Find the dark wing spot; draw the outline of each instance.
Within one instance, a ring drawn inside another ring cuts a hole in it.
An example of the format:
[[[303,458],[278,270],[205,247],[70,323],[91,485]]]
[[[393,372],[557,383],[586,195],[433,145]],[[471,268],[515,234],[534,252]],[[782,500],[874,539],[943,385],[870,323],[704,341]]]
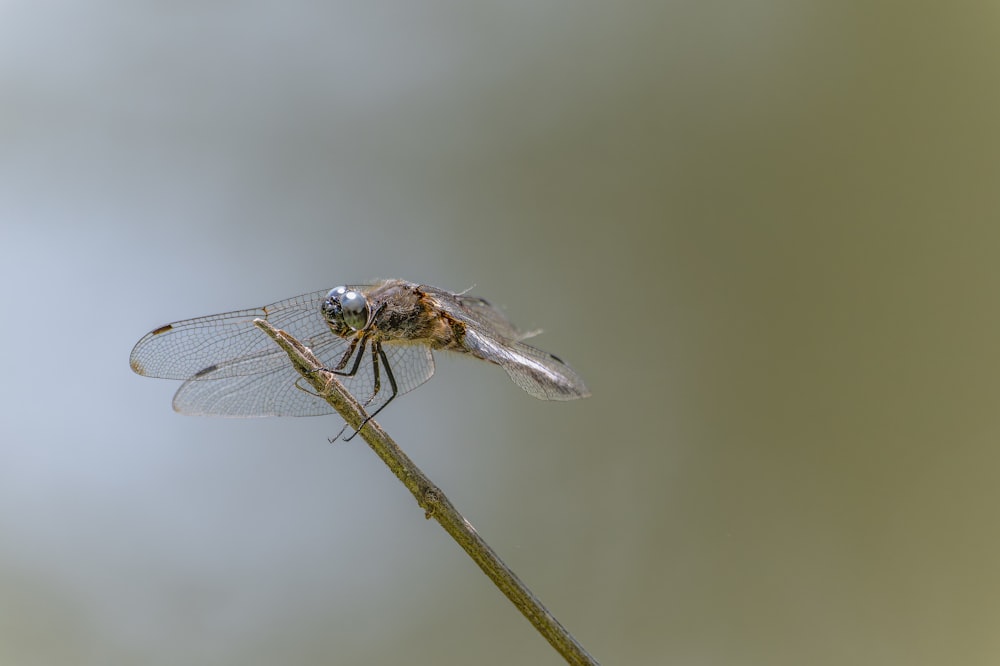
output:
[[[172,324],[167,324],[156,329],[151,332],[151,335],[158,335],[166,332],[172,330]]]
[[[193,375],[192,379],[196,379],[212,372],[218,369],[218,364],[213,364],[199,371]]]

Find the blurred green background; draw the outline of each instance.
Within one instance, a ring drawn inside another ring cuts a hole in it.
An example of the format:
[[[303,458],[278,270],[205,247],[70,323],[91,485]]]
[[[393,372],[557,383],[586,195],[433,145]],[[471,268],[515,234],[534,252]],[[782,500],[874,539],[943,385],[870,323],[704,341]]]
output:
[[[604,664],[996,664],[1000,658],[1000,403],[998,54],[1000,10],[991,3],[691,2],[88,2],[8,0],[0,5],[0,350],[0,662],[24,666],[136,664],[557,664],[562,662],[360,442],[330,446],[335,419],[230,420],[182,418],[169,409],[176,383],[139,378],[126,365],[132,343],[156,325],[377,277],[397,277],[487,296],[524,328],[544,328],[536,344],[569,360],[591,385],[592,399],[566,404],[535,402],[492,366],[439,356],[435,380],[394,404],[380,420],[582,643]]]

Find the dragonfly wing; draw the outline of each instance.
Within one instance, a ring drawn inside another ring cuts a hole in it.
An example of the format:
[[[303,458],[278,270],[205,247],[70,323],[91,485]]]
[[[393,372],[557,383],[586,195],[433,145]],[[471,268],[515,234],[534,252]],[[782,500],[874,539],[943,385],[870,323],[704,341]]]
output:
[[[521,342],[515,341],[502,341],[484,334],[476,328],[467,327],[464,340],[466,348],[477,357],[500,365],[517,385],[534,397],[545,400],[571,400],[589,396],[590,392],[580,376],[560,359],[553,355]]]
[[[271,372],[287,358],[268,336],[251,323],[257,318],[265,319],[278,328],[286,330],[305,344],[315,343],[331,334],[320,311],[320,305],[327,294],[325,290],[297,296],[262,307],[179,321],[156,329],[139,340],[130,355],[130,365],[137,374],[154,377],[188,380],[215,367],[227,367],[229,373],[257,374]],[[249,357],[256,358],[256,363],[226,365],[231,361]]]
[[[511,322],[503,311],[481,298],[465,296],[455,296],[456,300],[465,312],[463,314],[467,317],[475,320],[480,324],[486,324],[488,328],[497,332],[506,338],[514,340],[521,340],[538,335],[542,331],[523,331]],[[448,310],[454,314],[453,310]]]
[[[420,287],[434,298],[436,305],[465,325],[464,347],[478,358],[500,365],[517,385],[534,397],[545,400],[570,400],[589,396],[590,392],[580,376],[558,357],[526,344],[522,340],[538,333],[522,331],[512,324],[503,312],[479,298],[452,294],[432,288]]]
[[[313,416],[333,413],[333,408],[322,398],[313,394],[310,386],[302,380],[284,352],[279,350],[278,354],[256,354],[209,367],[183,383],[174,398],[174,409],[182,414],[240,417],[288,416]],[[428,380],[434,373],[433,358],[429,347],[410,345],[385,345],[384,350],[398,395],[408,392]],[[337,380],[371,413],[393,396],[392,385],[383,362],[379,359],[379,384],[377,391],[372,351],[367,347],[355,374],[350,376],[337,376]],[[338,363],[346,347],[345,341],[328,335],[331,341],[314,346],[312,350],[326,368],[332,368]],[[270,365],[266,371],[260,371],[262,358]]]
[[[291,416],[312,416],[333,413],[333,409],[325,400],[309,392],[312,388],[304,382],[297,383],[301,378],[282,351],[285,365],[264,373],[223,375],[213,379],[211,373],[184,382],[175,395],[173,403],[174,409],[182,414],[238,417]]]
[[[522,340],[536,335],[541,331],[523,331],[513,324],[503,311],[481,298],[459,294],[453,294],[433,287],[421,286],[420,289],[433,297],[436,305],[441,309],[463,322],[487,329],[506,339],[513,340]]]

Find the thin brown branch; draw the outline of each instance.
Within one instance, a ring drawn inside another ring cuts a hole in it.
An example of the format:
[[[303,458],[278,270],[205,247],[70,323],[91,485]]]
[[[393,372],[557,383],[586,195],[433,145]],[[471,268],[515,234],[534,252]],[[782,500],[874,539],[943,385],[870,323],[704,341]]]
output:
[[[370,420],[359,430],[361,436],[413,495],[427,517],[436,519],[448,534],[461,546],[495,584],[563,657],[569,664],[596,666],[597,662],[558,621],[498,556],[448,499],[375,422]],[[356,430],[367,419],[362,406],[346,390],[333,373],[326,371],[310,350],[286,332],[275,328],[263,320],[257,319],[253,322],[268,335],[287,353],[293,364],[303,377],[341,416],[350,427]]]

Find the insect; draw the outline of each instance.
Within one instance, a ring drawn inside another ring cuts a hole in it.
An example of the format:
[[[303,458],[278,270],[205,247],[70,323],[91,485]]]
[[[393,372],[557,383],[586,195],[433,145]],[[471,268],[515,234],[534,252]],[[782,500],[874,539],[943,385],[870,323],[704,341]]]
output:
[[[522,342],[536,333],[518,330],[501,311],[482,299],[392,278],[367,285],[350,285],[301,295],[261,307],[179,321],[155,329],[140,339],[130,354],[131,369],[142,376],[185,380],[173,399],[173,409],[184,414],[241,417],[324,415],[334,411],[324,399],[299,388],[299,375],[282,350],[252,323],[258,317],[288,332],[310,348],[326,369],[334,373],[373,417],[394,399],[427,381],[434,373],[433,349],[465,354],[501,366],[515,383],[535,398],[547,400],[573,400],[591,395],[579,375],[558,357]]]

